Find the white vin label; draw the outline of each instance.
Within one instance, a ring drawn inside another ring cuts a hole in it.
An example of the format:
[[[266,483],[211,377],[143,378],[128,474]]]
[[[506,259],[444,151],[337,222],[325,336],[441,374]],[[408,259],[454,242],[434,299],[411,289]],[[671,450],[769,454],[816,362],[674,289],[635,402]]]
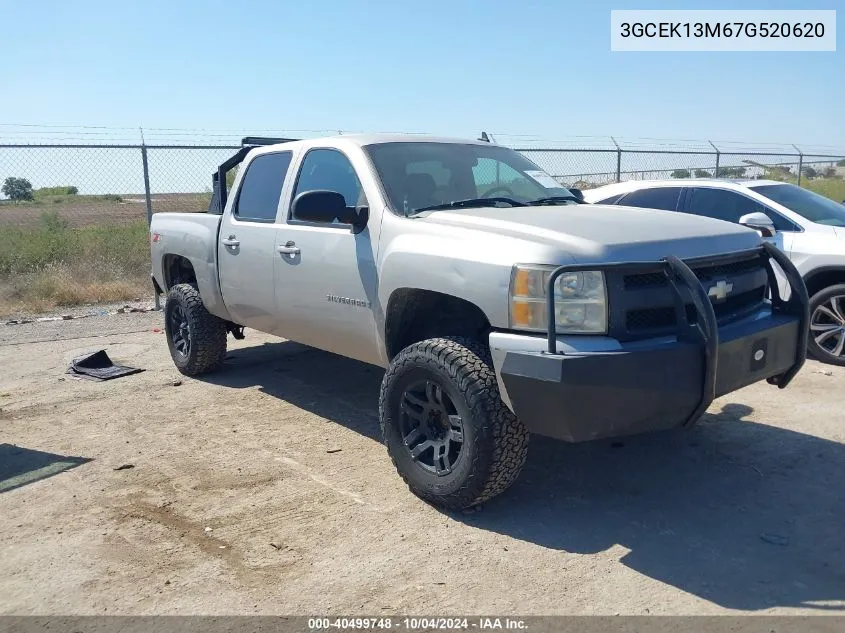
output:
[[[611,15],[611,51],[836,51],[836,10],[612,10]]]

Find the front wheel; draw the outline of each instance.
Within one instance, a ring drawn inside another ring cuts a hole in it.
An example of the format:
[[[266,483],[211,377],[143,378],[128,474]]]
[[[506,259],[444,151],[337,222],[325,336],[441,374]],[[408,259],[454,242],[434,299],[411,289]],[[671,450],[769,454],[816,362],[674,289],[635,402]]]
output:
[[[810,333],[808,345],[810,353],[817,359],[825,363],[845,366],[845,284],[839,284],[821,290],[812,297],[810,303]]]
[[[438,338],[423,341],[405,348],[394,358],[383,379],[379,404],[381,428],[385,444],[397,470],[412,491],[423,499],[445,508],[460,509],[475,506],[505,491],[517,478],[526,460],[529,434],[524,426],[502,402],[488,351],[481,343],[464,338]]]
[[[190,284],[179,284],[172,287],[168,293],[164,310],[165,330],[172,359],[178,370],[188,376],[200,375],[217,369],[222,363],[226,353],[227,331],[225,322],[207,311],[196,287]]]

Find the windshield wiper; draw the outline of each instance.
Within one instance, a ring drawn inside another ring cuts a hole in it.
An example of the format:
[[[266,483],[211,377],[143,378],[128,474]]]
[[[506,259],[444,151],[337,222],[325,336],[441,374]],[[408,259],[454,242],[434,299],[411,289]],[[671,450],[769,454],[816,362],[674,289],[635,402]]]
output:
[[[526,206],[525,203],[506,197],[492,197],[488,198],[472,198],[454,201],[446,203],[428,206],[415,209],[411,212],[414,214],[425,211],[434,210],[440,210],[454,208],[465,208],[491,206],[491,203],[497,202],[509,204],[513,207],[522,206]]]
[[[528,206],[537,205],[556,205],[569,202],[579,203],[579,200],[573,196],[553,196],[551,197],[546,197],[540,198],[527,202]]]

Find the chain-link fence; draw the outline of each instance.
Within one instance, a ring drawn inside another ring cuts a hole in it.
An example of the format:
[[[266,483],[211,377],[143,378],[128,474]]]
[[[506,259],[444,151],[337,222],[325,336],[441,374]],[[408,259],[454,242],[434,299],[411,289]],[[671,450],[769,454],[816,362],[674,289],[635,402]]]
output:
[[[767,178],[790,181],[803,185],[814,179],[825,178],[836,179],[845,177],[845,163],[842,155],[794,154],[763,152],[661,150],[591,149],[522,148],[518,150],[566,186],[588,189],[619,181],[679,178],[729,178],[752,179]]]
[[[233,145],[50,145],[0,144],[0,182],[3,186],[0,198],[0,314],[48,309],[88,302],[121,301],[151,297],[147,229],[151,214],[163,211],[201,212],[207,209],[211,196],[211,173],[240,147]],[[612,147],[582,148],[523,148],[518,150],[564,185],[586,189],[617,181],[668,178],[771,178],[793,182],[819,190],[820,185],[835,183],[831,197],[838,195],[845,172],[845,155],[818,155],[732,150],[722,151],[711,143],[712,152],[699,146],[685,150]]]

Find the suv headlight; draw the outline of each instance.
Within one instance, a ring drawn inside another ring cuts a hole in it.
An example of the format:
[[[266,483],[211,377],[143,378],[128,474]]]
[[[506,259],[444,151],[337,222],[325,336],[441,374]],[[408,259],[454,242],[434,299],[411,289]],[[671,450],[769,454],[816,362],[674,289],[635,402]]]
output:
[[[555,282],[554,298],[556,333],[603,334],[607,332],[607,302],[604,275],[599,271],[562,273]],[[511,328],[518,330],[547,331],[547,290],[548,280],[555,266],[517,265],[513,268],[509,295]]]

